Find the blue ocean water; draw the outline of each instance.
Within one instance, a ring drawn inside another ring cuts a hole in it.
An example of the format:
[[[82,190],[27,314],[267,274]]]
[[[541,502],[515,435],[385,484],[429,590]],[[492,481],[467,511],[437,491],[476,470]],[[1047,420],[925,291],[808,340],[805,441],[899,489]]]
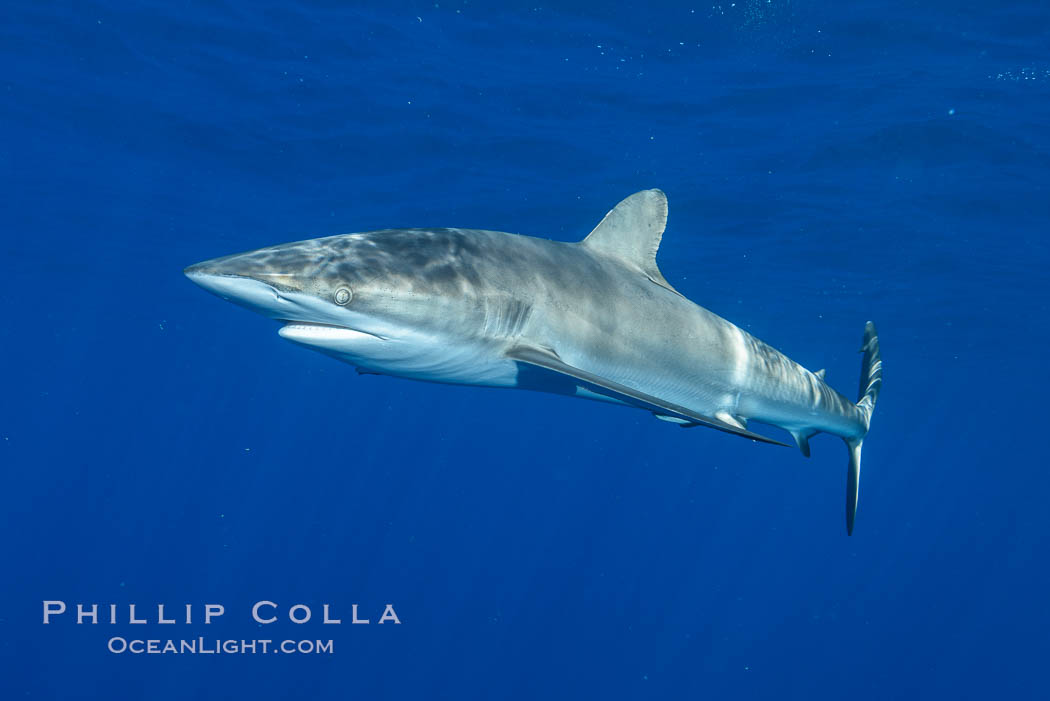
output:
[[[8,3],[0,23],[3,307],[0,420],[3,698],[841,698],[1046,698],[1050,578],[1044,459],[1050,195],[1050,7],[1046,3],[745,1],[711,4],[441,2],[404,3],[268,2]],[[667,191],[671,217],[658,260],[667,278],[688,297],[745,328],[853,394],[864,321],[879,323],[886,380],[866,446],[856,535],[844,536],[845,449],[831,436],[815,438],[812,457],[702,429],[683,431],[636,411],[538,394],[434,385],[358,375],[350,367],[279,340],[273,323],[204,294],[180,274],[192,262],[284,241],[387,227],[466,226],[578,241],[625,195],[654,186]],[[333,640],[332,654],[116,654],[106,649],[110,638]],[[156,605],[195,607],[192,624],[158,624]],[[260,626],[249,615],[255,601],[277,602],[280,621]],[[101,623],[75,625],[75,603],[101,605]],[[43,626],[43,601],[64,600],[71,610]],[[292,604],[311,606],[313,620],[298,626],[285,618]],[[225,605],[225,615],[204,626],[207,603]],[[389,602],[401,624],[377,622]],[[128,603],[151,622],[128,624]],[[107,624],[108,604],[120,605],[120,623]],[[319,623],[324,603],[342,625]],[[353,603],[370,625],[350,624]]]

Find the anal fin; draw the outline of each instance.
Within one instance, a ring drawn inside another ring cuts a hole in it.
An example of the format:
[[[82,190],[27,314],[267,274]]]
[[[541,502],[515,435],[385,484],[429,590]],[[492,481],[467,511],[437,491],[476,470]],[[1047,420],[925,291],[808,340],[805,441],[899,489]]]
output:
[[[810,438],[818,433],[818,431],[806,429],[807,430],[792,431],[791,433],[795,440],[797,445],[804,457],[810,457],[811,454],[809,442]]]

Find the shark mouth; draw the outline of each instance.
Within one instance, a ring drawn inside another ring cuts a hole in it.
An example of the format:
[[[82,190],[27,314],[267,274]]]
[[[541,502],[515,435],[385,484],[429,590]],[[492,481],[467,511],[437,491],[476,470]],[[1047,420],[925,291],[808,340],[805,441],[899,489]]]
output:
[[[288,322],[278,332],[281,337],[291,341],[311,345],[331,346],[363,340],[385,340],[381,337],[376,335],[346,327],[316,323],[302,322]]]

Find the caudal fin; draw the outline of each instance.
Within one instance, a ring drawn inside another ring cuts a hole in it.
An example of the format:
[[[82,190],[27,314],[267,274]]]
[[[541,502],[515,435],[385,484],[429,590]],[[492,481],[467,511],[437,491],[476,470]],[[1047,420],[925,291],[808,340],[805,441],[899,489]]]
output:
[[[846,442],[849,450],[849,462],[847,482],[846,509],[846,522],[848,535],[852,535],[858,502],[862,445],[867,432],[881,386],[882,378],[882,366],[877,331],[872,321],[866,323],[861,350],[863,356],[857,407],[864,419],[865,434],[857,438],[847,438]]]
[[[882,377],[882,365],[877,332],[873,322],[867,321],[865,328],[861,350],[863,354],[858,401],[857,405],[864,414],[866,426],[870,423],[871,416],[881,387]]]

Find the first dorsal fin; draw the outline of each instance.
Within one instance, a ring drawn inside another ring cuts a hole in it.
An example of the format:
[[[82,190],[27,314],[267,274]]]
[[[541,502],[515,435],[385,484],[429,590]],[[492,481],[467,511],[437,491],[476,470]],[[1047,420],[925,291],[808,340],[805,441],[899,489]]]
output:
[[[592,251],[617,259],[630,267],[636,268],[655,283],[676,292],[662,275],[656,263],[656,256],[666,224],[668,211],[667,198],[660,189],[652,189],[636,193],[626,198],[610,211],[581,243]]]
[[[820,380],[825,380],[826,370],[822,368],[823,369],[820,369],[814,373]]]

